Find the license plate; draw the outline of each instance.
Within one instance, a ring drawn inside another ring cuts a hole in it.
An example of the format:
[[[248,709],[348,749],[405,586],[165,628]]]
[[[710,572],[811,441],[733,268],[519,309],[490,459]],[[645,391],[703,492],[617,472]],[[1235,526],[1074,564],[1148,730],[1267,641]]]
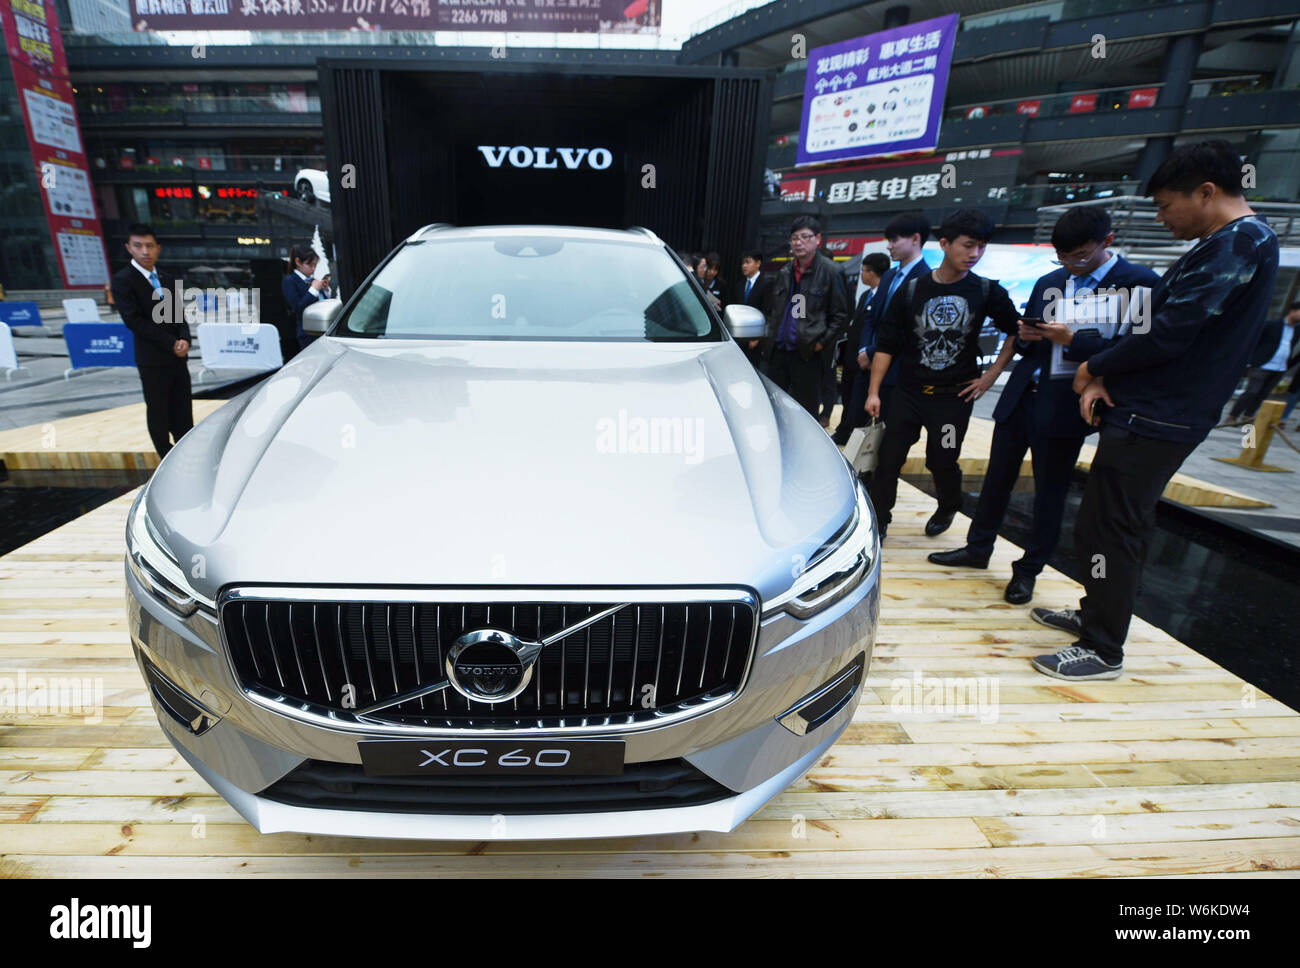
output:
[[[431,741],[361,741],[358,745],[365,774],[373,776],[430,775],[618,775],[623,773],[625,744],[621,741]]]

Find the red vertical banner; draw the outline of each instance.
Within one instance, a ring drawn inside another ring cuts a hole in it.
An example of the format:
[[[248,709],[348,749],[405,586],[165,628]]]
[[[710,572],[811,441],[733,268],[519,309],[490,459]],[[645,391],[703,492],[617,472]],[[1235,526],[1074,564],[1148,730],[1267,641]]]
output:
[[[0,20],[49,228],[59,262],[64,288],[102,287],[109,277],[101,225],[91,188],[89,169],[80,130],[54,0],[0,0]]]

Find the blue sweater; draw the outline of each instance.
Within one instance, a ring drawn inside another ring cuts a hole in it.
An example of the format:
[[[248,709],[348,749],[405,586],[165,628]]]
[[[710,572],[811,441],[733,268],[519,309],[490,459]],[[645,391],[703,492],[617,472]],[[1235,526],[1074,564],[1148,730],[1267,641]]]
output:
[[[1103,422],[1154,438],[1198,443],[1206,437],[1233,391],[1263,330],[1279,263],[1279,245],[1275,234],[1262,219],[1253,215],[1234,220],[1198,243],[1169,268],[1152,293],[1150,326],[1144,333],[1136,330],[1090,358],[1087,369],[1102,378],[1116,407],[1106,412]]]

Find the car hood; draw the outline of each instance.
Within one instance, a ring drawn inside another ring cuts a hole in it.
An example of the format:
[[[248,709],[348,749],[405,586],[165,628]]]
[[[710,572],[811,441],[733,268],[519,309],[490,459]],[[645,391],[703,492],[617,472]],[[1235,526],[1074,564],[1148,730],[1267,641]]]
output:
[[[733,341],[709,344],[363,340],[323,338],[263,383],[227,404],[182,438],[156,472],[145,501],[156,531],[192,575],[196,590],[212,599],[224,585],[247,583],[349,583],[423,585],[749,585],[765,598],[785,590],[806,559],[850,516],[855,498],[853,477],[824,430],[793,400],[758,376]]]

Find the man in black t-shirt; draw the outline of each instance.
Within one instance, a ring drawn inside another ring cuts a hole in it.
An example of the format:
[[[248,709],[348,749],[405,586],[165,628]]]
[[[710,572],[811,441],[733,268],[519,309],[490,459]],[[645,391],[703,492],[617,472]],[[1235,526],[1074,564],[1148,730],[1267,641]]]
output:
[[[926,535],[933,537],[948,529],[962,502],[961,475],[958,459],[974,402],[988,390],[1014,354],[1014,340],[1006,340],[994,365],[980,375],[978,339],[986,316],[1004,333],[1016,334],[1020,316],[1004,287],[970,271],[983,255],[993,227],[989,219],[977,210],[966,209],[952,213],[936,231],[945,257],[937,269],[906,284],[891,302],[879,325],[866,410],[873,417],[880,415],[880,386],[895,356],[900,358],[899,382],[893,393],[878,463],[870,492],[884,537],[897,495],[897,481],[910,449],[924,427],[927,435],[926,462],[938,490],[938,508],[925,526]]]

